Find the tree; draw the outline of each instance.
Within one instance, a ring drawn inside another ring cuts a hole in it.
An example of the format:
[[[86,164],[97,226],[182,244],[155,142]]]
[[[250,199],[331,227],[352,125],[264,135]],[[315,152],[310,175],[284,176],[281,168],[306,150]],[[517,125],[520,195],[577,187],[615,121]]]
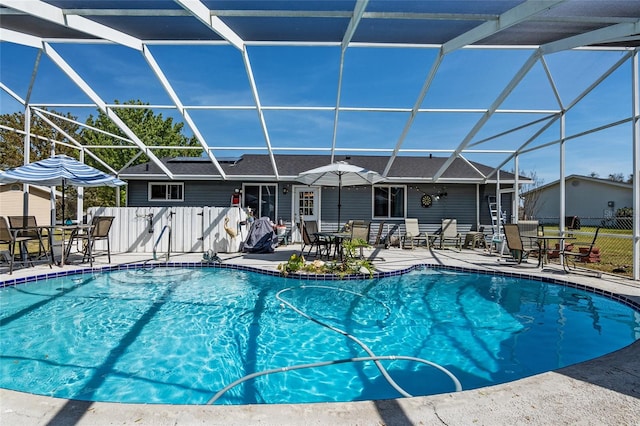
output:
[[[624,174],[622,173],[612,173],[611,175],[610,173],[608,179],[613,181],[616,182],[624,182]]]
[[[174,147],[201,147],[195,137],[188,137],[183,134],[184,123],[174,123],[172,118],[165,118],[160,114],[156,114],[149,108],[125,108],[117,110],[117,114],[142,141],[146,145],[166,146],[166,148],[152,150],[157,157],[198,156],[202,154],[202,149],[178,150]],[[53,116],[47,116],[50,120],[81,144],[87,146],[90,151],[118,172],[133,159],[131,166],[149,161],[145,154],[134,160],[140,149],[136,145],[66,120]],[[55,147],[55,154],[65,154],[75,158],[79,157],[76,149],[59,144],[54,145],[55,141],[71,144],[73,143],[34,113],[31,122],[31,141],[30,162],[49,157]],[[0,169],[4,170],[24,164],[23,148],[24,144],[24,135],[12,130],[0,129]],[[84,188],[84,207],[116,205],[116,190],[108,187]],[[101,110],[96,117],[90,115],[86,121],[86,125],[126,138],[123,132]],[[12,129],[24,130],[25,116],[21,111],[16,113],[0,115],[0,124]],[[75,211],[76,188],[71,187],[66,189],[66,211]],[[84,162],[98,169],[105,171],[103,165],[86,154]],[[77,116],[67,115],[51,110],[52,113],[77,122]],[[138,100],[130,100],[122,105],[147,105]],[[99,148],[91,149],[90,145],[113,146],[115,148]]]
[[[24,165],[24,134],[17,132],[25,130],[25,116],[23,112],[0,115],[0,124],[15,130],[0,129],[0,169],[4,170]],[[53,147],[54,141],[72,143],[66,137],[35,114],[32,113],[30,131],[32,136],[30,144],[30,162],[36,161],[50,157]],[[47,118],[75,139],[79,141],[79,132],[80,126],[71,122],[52,115]],[[55,152],[72,155],[73,149],[56,143]],[[72,120],[78,119],[70,114],[64,114],[51,110],[52,114],[62,116]]]
[[[544,180],[538,177],[535,171],[528,172],[520,172],[521,175],[529,177],[533,182],[530,184],[522,184],[520,194],[527,194],[525,196],[520,195],[521,207],[522,207],[520,213],[521,217],[518,219],[526,219],[535,217],[535,214],[538,206],[540,195],[540,191],[535,190],[544,184]]]
[[[184,123],[174,123],[172,117],[164,118],[161,113],[156,114],[149,108],[118,108],[116,111],[118,116],[138,137],[145,145],[162,146],[166,148],[152,150],[157,157],[196,156],[202,155],[202,150],[178,150],[171,147],[201,147],[199,143],[195,137],[188,137],[183,134]],[[144,154],[134,160],[140,149],[136,145],[93,130],[89,127],[82,130],[82,142],[87,145],[108,145],[116,148],[96,148],[90,150],[118,172],[132,160],[132,165],[148,162],[149,158]],[[115,192],[113,188],[98,188],[85,188],[85,202],[86,206],[103,205],[113,205],[115,201]],[[86,125],[126,138],[121,129],[108,117],[101,110],[97,116],[90,115],[86,121]],[[121,105],[149,105],[139,100],[130,100]],[[94,167],[101,168],[95,161],[87,157],[86,162]],[[115,103],[120,104],[117,99]]]

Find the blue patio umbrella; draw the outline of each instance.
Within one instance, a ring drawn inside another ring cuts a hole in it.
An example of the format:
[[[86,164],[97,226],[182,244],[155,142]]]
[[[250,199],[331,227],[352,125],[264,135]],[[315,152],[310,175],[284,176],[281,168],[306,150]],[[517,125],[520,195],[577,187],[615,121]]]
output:
[[[53,186],[62,185],[62,218],[65,219],[65,186],[70,185],[80,187],[97,187],[101,186],[118,187],[126,184],[126,182],[83,163],[71,157],[64,155],[53,155],[55,156],[4,171],[0,173],[0,183],[22,183],[46,186]]]

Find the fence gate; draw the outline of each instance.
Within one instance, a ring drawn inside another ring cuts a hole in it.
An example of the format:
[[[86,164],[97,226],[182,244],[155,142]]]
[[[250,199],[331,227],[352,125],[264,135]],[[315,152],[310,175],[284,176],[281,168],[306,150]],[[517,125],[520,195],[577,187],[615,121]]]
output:
[[[241,243],[246,238],[248,230],[246,212],[238,207],[94,207],[88,209],[87,223],[95,216],[115,216],[109,236],[112,252],[152,253],[154,244],[165,226],[171,227],[171,252],[203,252],[209,250],[228,253],[239,251]],[[157,252],[165,252],[169,249],[166,231],[157,248]],[[106,241],[96,241],[96,250],[106,250]]]

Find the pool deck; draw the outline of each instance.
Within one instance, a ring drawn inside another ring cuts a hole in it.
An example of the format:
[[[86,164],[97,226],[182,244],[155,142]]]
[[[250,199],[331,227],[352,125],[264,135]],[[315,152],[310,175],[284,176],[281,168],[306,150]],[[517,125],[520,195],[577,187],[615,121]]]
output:
[[[208,425],[509,425],[640,425],[640,340],[626,348],[597,359],[512,382],[485,388],[432,396],[368,402],[285,405],[207,406],[153,405],[98,403],[51,398],[0,389],[0,423],[4,425]],[[598,279],[590,273],[565,274],[558,264],[547,265],[542,271],[536,267],[534,260],[519,265],[479,249],[458,251],[416,249],[415,250],[392,249],[371,249],[364,254],[373,257],[374,265],[381,271],[402,270],[412,265],[424,263],[543,276],[586,285],[621,295],[640,303],[640,283],[628,279],[605,275]],[[300,246],[284,246],[269,254],[218,254],[224,262],[273,270],[298,250]],[[149,254],[112,254],[112,264],[137,263],[151,259]],[[10,277],[20,277],[59,271],[60,267],[40,266],[19,269]],[[197,262],[203,259],[201,253],[172,255],[171,261]],[[0,282],[10,278],[4,265],[0,265]],[[106,255],[96,259],[94,267],[106,266]],[[65,265],[64,270],[76,269],[87,265]]]

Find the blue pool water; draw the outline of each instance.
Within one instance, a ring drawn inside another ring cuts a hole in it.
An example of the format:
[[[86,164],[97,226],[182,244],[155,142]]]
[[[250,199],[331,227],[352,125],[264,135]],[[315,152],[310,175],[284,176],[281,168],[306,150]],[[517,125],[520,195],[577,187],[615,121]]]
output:
[[[593,293],[549,283],[488,275],[425,269],[390,278],[351,281],[301,281],[229,269],[209,268],[195,269],[161,268],[149,270],[130,270],[46,280],[0,290],[0,388],[73,399],[135,403],[207,404],[296,403],[400,398],[400,390],[414,396],[455,391],[455,377],[465,390],[506,382],[587,360],[617,350],[640,338],[640,314],[629,307]],[[244,376],[268,370],[323,362],[330,365],[258,376],[220,393],[226,387]],[[402,356],[410,359],[379,360],[382,370],[372,361],[329,363],[330,361],[372,357]],[[380,372],[387,372],[390,382]],[[418,360],[434,363],[438,368]]]

